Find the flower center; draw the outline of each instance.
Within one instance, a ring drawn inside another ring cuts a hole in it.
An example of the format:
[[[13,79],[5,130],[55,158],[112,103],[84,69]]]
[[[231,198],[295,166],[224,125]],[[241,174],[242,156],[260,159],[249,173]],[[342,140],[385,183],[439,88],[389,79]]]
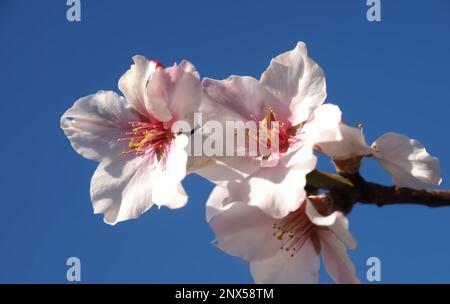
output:
[[[156,156],[158,161],[160,161],[164,164],[166,163],[167,157],[170,147],[170,143],[175,137],[170,128],[167,128],[164,123],[152,117],[148,122],[142,121],[133,121],[129,122],[132,131],[125,133],[126,137],[117,139],[120,141],[128,140],[128,146],[130,149],[123,152],[124,154],[133,153],[139,156],[148,156],[146,155]]]
[[[273,228],[275,231],[272,235],[282,242],[280,249],[290,253],[291,257],[292,257],[302,248],[306,241],[314,235],[315,229],[316,226],[311,222],[306,214],[305,209],[306,203],[303,203],[299,209],[291,213],[284,218],[273,224]]]
[[[278,153],[286,153],[289,148],[292,144],[296,142],[295,136],[297,135],[299,130],[302,129],[300,125],[296,126],[292,126],[289,121],[284,121],[280,120],[273,107],[268,107],[267,113],[261,121],[259,121],[259,125],[258,136],[257,140],[264,145],[269,149],[278,149]]]

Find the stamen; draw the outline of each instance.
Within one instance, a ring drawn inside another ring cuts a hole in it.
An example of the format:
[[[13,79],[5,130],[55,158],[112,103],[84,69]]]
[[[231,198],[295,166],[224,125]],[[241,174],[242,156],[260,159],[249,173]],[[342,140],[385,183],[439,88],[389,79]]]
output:
[[[256,140],[259,145],[258,148],[260,154],[262,154],[262,151],[260,151],[260,147],[265,147],[269,150],[273,149],[274,136],[278,136],[278,152],[283,153],[287,152],[290,146],[294,144],[299,142],[299,138],[297,136],[303,125],[292,126],[288,121],[281,121],[279,117],[272,106],[267,108],[267,113],[262,120],[257,120],[253,114],[250,114],[250,118],[254,121],[258,123],[259,128],[254,140]],[[270,155],[270,154],[268,155],[264,155],[267,159]]]
[[[280,250],[283,250],[287,252],[291,252],[291,257],[293,257],[303,246],[310,237],[315,230],[315,226],[309,219],[306,214],[305,207],[305,202],[298,210],[290,214],[286,217],[278,222],[273,224],[273,229],[277,230],[272,234],[279,240],[284,243],[280,246]]]
[[[148,122],[142,121],[133,121],[129,122],[131,131],[126,132],[124,137],[117,139],[118,142],[124,141],[128,141],[128,147],[131,149],[121,152],[124,154],[134,153],[138,156],[152,155],[157,157],[158,161],[161,161],[163,166],[165,165],[170,147],[171,140],[174,139],[174,135],[171,130],[166,128],[163,123],[154,118],[150,118]]]

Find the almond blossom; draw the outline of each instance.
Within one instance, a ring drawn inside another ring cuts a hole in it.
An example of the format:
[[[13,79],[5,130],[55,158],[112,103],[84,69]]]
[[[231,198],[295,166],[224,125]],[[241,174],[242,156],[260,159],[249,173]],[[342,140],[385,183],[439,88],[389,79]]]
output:
[[[359,283],[354,266],[347,254],[347,248],[354,249],[357,244],[348,230],[348,222],[346,218],[341,212],[337,211],[331,213],[327,211],[321,197],[315,196],[306,199],[304,204],[286,216],[280,219],[273,218],[254,206],[244,203],[230,200],[228,188],[216,185],[207,203],[206,217],[216,236],[215,243],[219,248],[231,255],[240,257],[249,262],[252,275],[256,283],[317,283],[321,254],[326,269],[332,278],[338,283]]]
[[[211,105],[212,111],[202,110],[213,119],[221,121],[246,121],[253,120],[258,122],[277,123],[275,128],[266,128],[256,134],[248,134],[259,142],[262,133],[271,141],[276,135],[279,149],[269,155],[260,153],[255,157],[270,162],[275,162],[275,166],[262,166],[258,163],[251,174],[238,181],[229,181],[227,185],[230,195],[234,200],[258,207],[271,216],[281,218],[298,209],[307,196],[304,190],[306,182],[306,174],[313,170],[316,164],[316,157],[313,152],[314,145],[321,142],[335,141],[340,139],[339,128],[341,113],[338,107],[330,104],[323,105],[326,95],[326,86],[323,71],[313,60],[308,57],[306,45],[300,41],[295,48],[272,59],[271,63],[259,81],[249,76],[232,76],[224,80],[214,80],[206,77],[202,83],[205,102],[201,105]],[[251,156],[247,163],[252,163]]]
[[[119,79],[119,87],[125,97],[120,96],[113,92],[103,91],[79,99],[61,118],[61,126],[74,149],[86,158],[100,162],[92,178],[90,194],[95,213],[103,213],[105,222],[111,224],[138,217],[154,204],[171,208],[183,207],[187,201],[187,195],[180,183],[186,174],[188,135],[172,131],[172,126],[177,120],[192,121],[192,113],[196,111],[201,100],[200,96],[201,92],[199,76],[194,66],[186,60],[165,69],[158,61],[148,60],[142,56],[134,56],[134,65]]]
[[[422,144],[415,139],[411,139],[404,135],[392,132],[386,133],[373,142],[370,147],[367,145],[361,128],[350,127],[342,123],[340,127],[342,136],[342,140],[336,142],[320,143],[316,146],[319,150],[332,157],[338,170],[352,173],[358,171],[362,157],[373,157],[378,160],[385,170],[387,170],[391,176],[394,184],[399,187],[407,187],[417,189],[425,188],[429,185],[439,185],[441,181],[440,168],[438,159],[430,155]]]

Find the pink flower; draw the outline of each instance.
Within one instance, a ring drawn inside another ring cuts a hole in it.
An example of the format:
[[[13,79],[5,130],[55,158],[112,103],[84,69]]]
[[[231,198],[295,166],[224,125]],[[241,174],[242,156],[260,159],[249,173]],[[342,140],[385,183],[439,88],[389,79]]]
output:
[[[278,131],[278,142],[279,150],[268,155],[260,153],[255,157],[248,157],[245,165],[224,161],[230,166],[240,170],[242,166],[254,166],[253,170],[245,169],[249,173],[240,180],[229,181],[227,185],[232,199],[260,208],[269,215],[280,219],[296,209],[305,201],[306,195],[304,188],[306,181],[305,175],[313,170],[316,164],[316,157],[313,153],[314,145],[321,142],[335,141],[340,139],[339,128],[341,113],[338,107],[330,104],[322,105],[326,96],[325,78],[322,70],[307,54],[306,45],[300,41],[295,48],[272,59],[269,67],[262,75],[260,81],[250,77],[232,76],[225,80],[216,80],[205,78],[202,83],[205,100],[204,105],[212,104],[213,111],[204,110],[210,118],[221,121],[239,121],[276,122],[279,126],[274,129],[270,127],[248,135],[260,142],[262,133],[272,142],[275,130]],[[254,159],[262,159],[268,162],[273,162],[275,166],[261,166],[259,162],[254,163]]]
[[[61,126],[74,149],[84,157],[100,162],[92,178],[90,190],[94,213],[103,213],[105,222],[111,224],[138,217],[154,204],[171,208],[179,208],[187,203],[187,195],[180,183],[186,174],[188,135],[173,132],[171,128],[174,122],[178,120],[192,121],[192,114],[199,106],[201,93],[199,76],[192,64],[186,61],[165,69],[159,62],[147,59],[141,56],[134,56],[134,65],[119,79],[119,87],[125,97],[120,96],[113,92],[103,91],[80,99],[61,117]]]
[[[297,209],[280,219],[269,216],[258,208],[241,202],[230,200],[228,191],[226,187],[216,186],[207,203],[207,219],[216,236],[215,244],[221,249],[231,255],[240,257],[249,262],[252,275],[256,283],[317,283],[321,253],[326,268],[331,277],[338,283],[358,283],[359,281],[355,273],[355,268],[347,254],[347,248],[355,249],[356,243],[348,230],[348,221],[342,213],[336,211],[324,216],[317,210],[326,211],[320,197],[312,197],[308,199]]]

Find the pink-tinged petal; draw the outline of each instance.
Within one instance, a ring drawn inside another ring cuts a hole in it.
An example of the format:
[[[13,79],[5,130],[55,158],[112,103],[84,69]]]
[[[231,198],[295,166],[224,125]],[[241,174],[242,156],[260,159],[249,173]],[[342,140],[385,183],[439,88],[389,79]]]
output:
[[[293,50],[283,53],[277,57],[273,58],[268,68],[261,76],[261,83],[270,89],[278,98],[289,106],[291,114],[289,119],[293,125],[301,123],[308,119],[313,110],[323,103],[326,97],[326,85],[323,71],[313,60],[308,57],[306,45],[300,41]]]
[[[331,226],[330,227],[331,231],[344,243],[346,247],[353,250],[356,249],[357,244],[356,241],[352,235],[349,230],[349,225],[348,220],[346,216],[340,212],[335,212],[336,214],[336,219],[335,223]]]
[[[256,207],[251,206],[238,202],[229,202],[228,197],[228,190],[224,187],[220,186],[216,186],[210,196],[206,206],[206,216],[210,226],[213,230],[215,234],[215,244],[217,247],[231,255],[240,257],[248,261],[260,260],[271,256],[280,251],[280,242],[274,235],[273,225],[275,220],[269,217]]]
[[[346,246],[339,240],[338,240],[334,234],[329,231],[322,230],[318,232],[320,241],[323,259],[324,264],[327,271],[332,278],[336,283],[343,284],[354,284],[361,283],[356,275],[356,269],[348,255]]]
[[[204,101],[202,107],[202,112],[211,120],[217,120],[222,122],[229,121],[241,121],[246,122],[252,120],[261,121],[267,113],[270,107],[273,107],[274,111],[281,116],[286,117],[288,108],[282,104],[262,85],[254,78],[247,76],[231,76],[224,80],[216,80],[208,78],[204,78],[202,83],[204,96]]]
[[[279,250],[277,254],[267,259],[259,261],[253,261],[250,265],[252,275],[256,283],[269,284],[314,284],[318,283],[318,273],[320,265],[320,260],[311,240],[308,239],[302,247],[300,251],[296,253],[293,257],[282,250]]]
[[[169,121],[173,119],[178,120],[191,120],[194,112],[196,112],[201,101],[201,87],[198,73],[193,65],[186,61],[182,61],[179,65],[175,64],[165,69],[159,69],[153,73],[147,84],[145,105],[149,113],[161,121]]]
[[[101,91],[96,94],[90,95],[82,98],[75,102],[72,108],[66,111],[61,118],[61,127],[68,138],[72,146],[78,153],[87,158],[98,161],[105,157],[113,155],[118,155],[123,151],[127,150],[127,142],[117,142],[118,138],[124,137],[126,131],[129,129],[128,122],[137,120],[136,116],[129,110],[129,106],[126,100],[122,97],[113,92],[107,91]]]
[[[260,168],[260,161],[252,157],[223,156],[219,157],[190,157],[188,162],[190,168],[189,172],[195,173],[203,177],[216,184],[218,184],[227,181],[236,181],[244,179],[256,171]]]
[[[154,168],[155,164],[154,160],[148,157],[137,157],[134,155],[120,156],[102,161],[98,166],[91,180],[91,198],[93,205],[94,213],[100,213],[104,214],[104,221],[109,224],[113,225],[119,222],[136,218],[148,210],[152,205],[152,183],[155,179]]]
[[[320,214],[309,200],[307,200],[306,207],[306,213],[311,222],[317,226],[328,227],[348,248],[352,249],[356,249],[356,242],[351,234],[348,229],[349,225],[348,220],[340,211],[336,211],[327,216],[324,216]]]
[[[306,174],[311,171],[310,166],[306,170],[303,163],[290,167],[285,167],[281,165],[274,167],[263,167],[259,170],[245,179],[237,182],[231,181],[228,185],[230,192],[230,198],[259,208],[273,218],[282,218],[291,212],[297,210],[306,198],[306,193],[304,189],[306,182]]]
[[[190,62],[186,60],[182,60],[178,65],[178,69],[186,73],[191,73],[198,79],[200,79],[200,76],[195,66]]]
[[[225,154],[206,156],[205,154],[195,153],[194,149],[198,142],[201,143],[200,150],[204,146],[205,140],[210,133],[201,134],[205,130],[200,128],[190,136],[191,141],[190,146],[191,155],[189,157],[187,167],[189,173],[195,173],[203,177],[216,184],[231,180],[240,180],[245,178],[259,169],[261,165],[260,161],[254,157],[244,156],[237,156],[236,150],[241,145],[235,144],[233,150],[235,156],[219,156]],[[224,131],[224,138],[228,139]],[[227,148],[231,148],[228,145]]]
[[[311,142],[316,145],[322,143],[342,141],[342,136],[340,127],[342,114],[338,106],[331,104],[324,104],[315,109],[310,119],[301,130],[303,134],[304,139]]]
[[[333,143],[339,140],[343,140],[339,126],[341,118],[341,111],[337,106],[330,104],[325,104],[316,109],[308,122],[303,127],[298,135],[294,139],[293,143],[285,156],[281,160],[285,166],[290,166],[303,163],[306,168],[315,169],[316,159],[313,153],[313,146],[322,143]]]
[[[441,178],[439,162],[437,158],[430,155],[419,141],[411,139],[404,135],[391,132],[385,134],[376,140],[373,144],[374,149],[378,151],[374,155],[380,162],[385,169],[391,174],[394,185],[401,187],[407,187],[419,189],[427,187],[427,184],[438,185],[441,183]]]
[[[342,137],[341,140],[326,142],[321,142],[317,145],[322,152],[332,157],[339,158],[349,158],[355,156],[359,156],[370,155],[374,152],[367,144],[364,136],[361,129],[347,126],[341,122],[339,129]]]
[[[310,172],[316,168],[317,158],[314,154],[313,144],[310,142],[304,142],[300,141],[297,143],[292,145],[286,154],[280,158],[280,163],[286,167],[291,167],[293,166],[302,168],[306,174]]]
[[[188,139],[186,135],[178,135],[173,141],[167,156],[167,160],[162,162],[160,161],[157,167],[155,180],[153,182],[153,202],[160,207],[165,206],[173,209],[182,207],[187,203],[188,197],[180,182],[184,179],[186,174],[187,160],[188,158],[186,148],[188,144]]]
[[[148,114],[156,118],[160,121],[165,122],[172,120],[174,117],[169,107],[170,102],[174,83],[172,82],[170,74],[168,73],[166,69],[158,69],[152,74],[151,78],[148,82],[145,91],[145,107]]]
[[[176,65],[167,69],[169,74],[172,76],[173,85],[169,103],[169,107],[174,117],[179,120],[182,119],[191,120],[192,116],[192,113],[197,111],[201,101],[201,88],[199,75],[194,66],[189,61],[182,61],[178,66]]]
[[[120,90],[124,95],[127,99],[130,104],[133,108],[144,116],[148,116],[149,112],[146,103],[146,86],[151,76],[157,69],[157,63],[153,61],[150,61],[143,56],[138,55],[133,57],[134,64],[130,68],[119,80],[118,86]]]
[[[208,224],[216,215],[220,215],[233,206],[235,202],[230,202],[229,197],[229,192],[227,188],[227,184],[225,181],[224,183],[217,185],[211,192],[206,204],[206,208],[205,217]]]

